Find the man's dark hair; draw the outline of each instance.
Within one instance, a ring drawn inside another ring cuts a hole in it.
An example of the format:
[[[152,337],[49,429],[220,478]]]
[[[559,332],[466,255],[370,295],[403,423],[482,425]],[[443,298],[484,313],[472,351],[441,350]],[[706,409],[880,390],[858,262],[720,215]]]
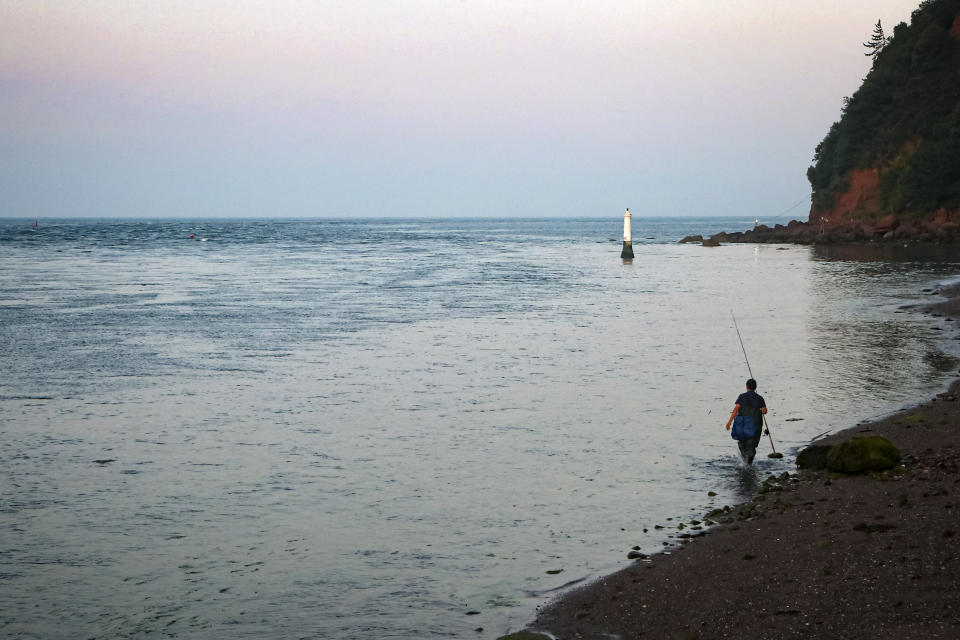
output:
[[[756,390],[757,386],[757,382],[753,379],[751,378],[746,381],[746,387],[750,390]]]

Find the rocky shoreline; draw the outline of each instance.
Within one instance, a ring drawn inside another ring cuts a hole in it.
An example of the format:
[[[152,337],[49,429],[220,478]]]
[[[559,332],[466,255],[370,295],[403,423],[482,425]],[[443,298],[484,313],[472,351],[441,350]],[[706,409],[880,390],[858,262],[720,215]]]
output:
[[[885,472],[851,475],[821,471],[786,472],[766,478],[753,502],[705,514],[704,521],[710,528],[697,532],[671,553],[637,558],[635,564],[568,594],[542,608],[529,630],[507,636],[510,640],[618,638],[624,640],[641,638],[697,640],[752,637],[770,639],[939,639],[960,637],[960,378],[943,393],[920,405],[821,439],[817,444],[834,445],[855,436],[882,436],[898,447],[903,464]],[[943,292],[949,299],[925,310],[948,321],[960,319],[960,285]]]
[[[901,219],[892,215],[873,221],[847,221],[832,223],[825,220],[820,222],[805,222],[794,220],[785,225],[777,224],[772,227],[765,225],[758,225],[752,229],[742,232],[721,232],[705,238],[699,235],[685,236],[679,243],[701,243],[705,246],[717,246],[722,243],[767,243],[822,244],[885,242],[928,244],[960,244],[960,224],[944,213],[922,220]]]

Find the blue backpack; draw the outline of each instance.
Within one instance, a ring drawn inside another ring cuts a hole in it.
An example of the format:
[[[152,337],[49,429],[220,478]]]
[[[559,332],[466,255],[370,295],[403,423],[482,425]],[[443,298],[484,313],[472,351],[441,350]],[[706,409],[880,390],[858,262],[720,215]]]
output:
[[[755,424],[753,418],[745,415],[737,415],[734,419],[731,431],[732,438],[736,440],[747,440],[755,437]]]

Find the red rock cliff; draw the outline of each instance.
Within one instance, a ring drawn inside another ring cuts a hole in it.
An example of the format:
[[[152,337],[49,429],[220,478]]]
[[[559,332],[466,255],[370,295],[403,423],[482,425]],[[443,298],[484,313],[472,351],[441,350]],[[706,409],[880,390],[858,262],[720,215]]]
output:
[[[811,209],[809,221],[836,223],[848,221],[852,218],[851,214],[855,211],[871,217],[879,211],[879,170],[875,168],[853,169],[849,174],[849,187],[847,191],[839,194],[835,197],[834,205],[831,209],[820,212]]]

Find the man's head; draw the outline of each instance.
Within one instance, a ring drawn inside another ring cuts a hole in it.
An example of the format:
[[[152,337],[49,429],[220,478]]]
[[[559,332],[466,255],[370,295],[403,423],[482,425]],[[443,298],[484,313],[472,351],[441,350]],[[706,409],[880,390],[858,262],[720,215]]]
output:
[[[755,391],[757,387],[757,383],[755,380],[751,378],[746,381],[746,386],[748,390]]]

